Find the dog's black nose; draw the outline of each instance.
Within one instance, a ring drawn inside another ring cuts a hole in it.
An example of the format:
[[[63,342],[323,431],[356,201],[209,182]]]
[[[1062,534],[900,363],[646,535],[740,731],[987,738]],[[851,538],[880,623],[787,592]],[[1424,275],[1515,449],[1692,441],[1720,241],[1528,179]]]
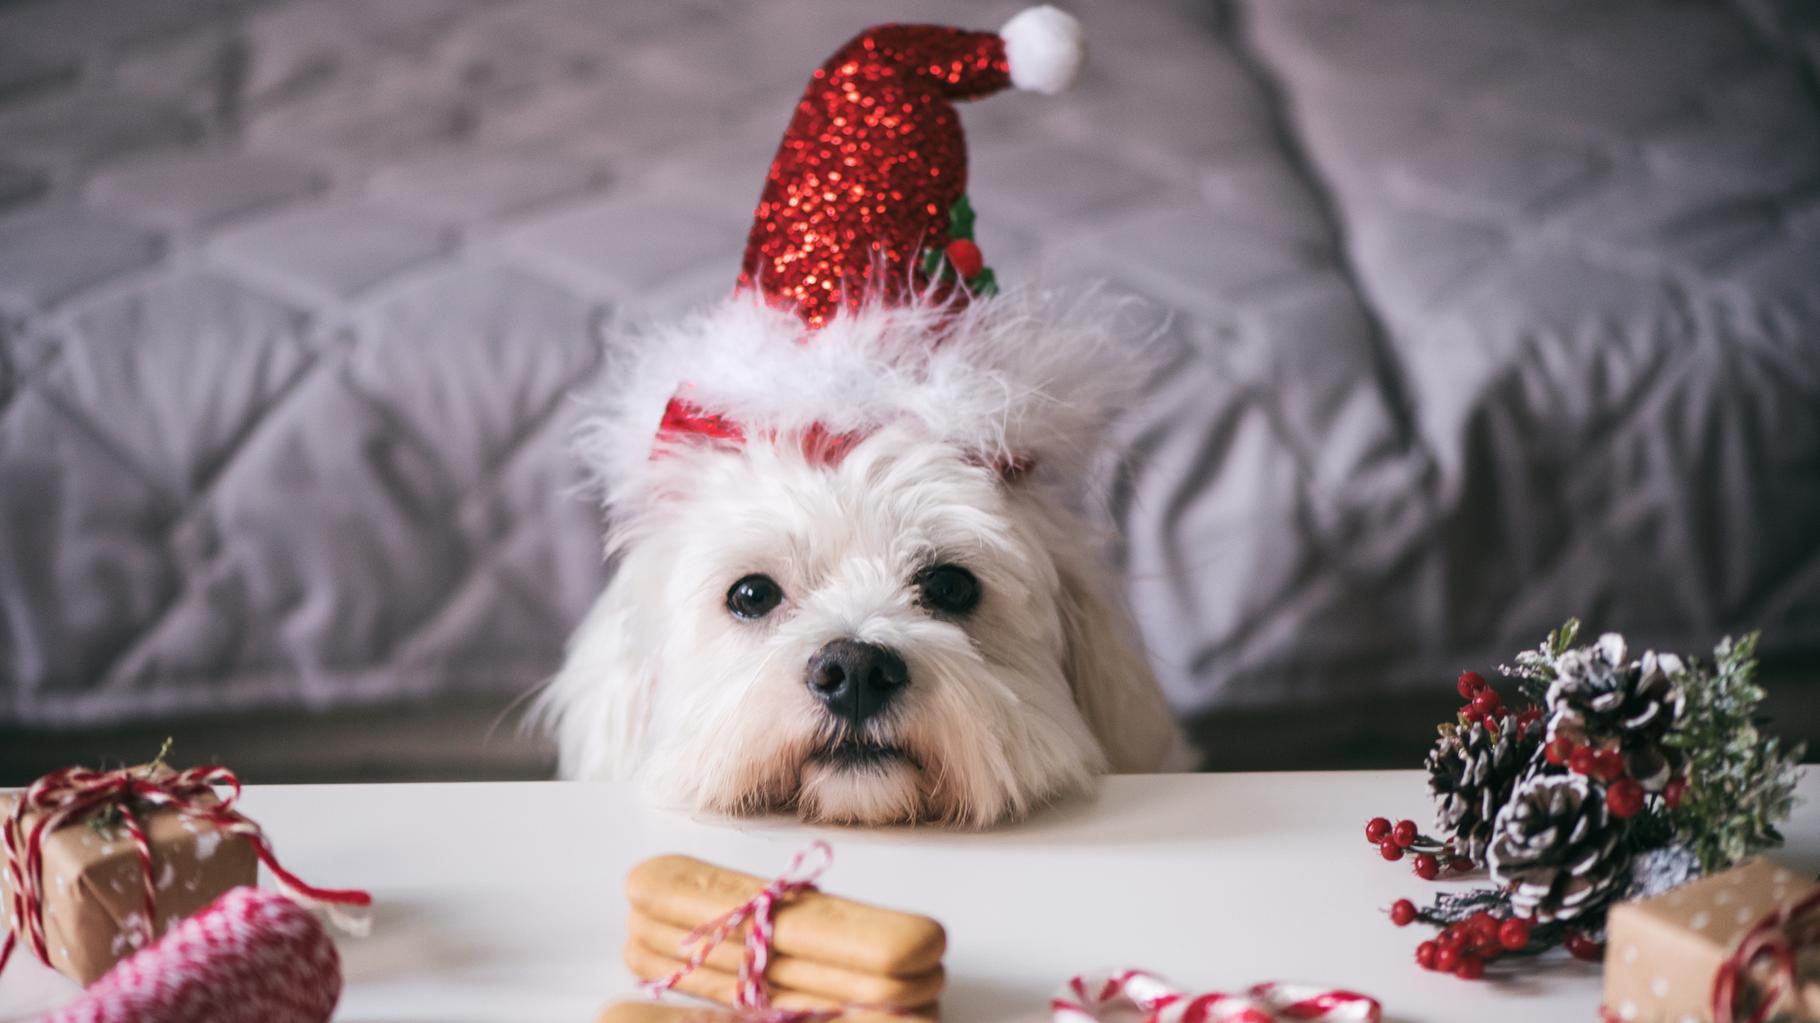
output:
[[[806,681],[812,692],[834,713],[855,726],[878,713],[908,681],[908,670],[901,656],[886,647],[850,639],[839,639],[827,643],[811,657],[808,663]]]

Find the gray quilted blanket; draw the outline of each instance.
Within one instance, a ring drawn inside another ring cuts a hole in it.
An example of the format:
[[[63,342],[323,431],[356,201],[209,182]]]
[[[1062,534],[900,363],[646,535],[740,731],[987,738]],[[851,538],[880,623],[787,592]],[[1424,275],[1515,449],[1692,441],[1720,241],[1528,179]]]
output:
[[[1365,701],[1525,646],[1570,612],[1647,642],[1696,649],[1723,631],[1762,626],[1770,655],[1820,661],[1820,30],[1800,3],[1506,1],[1083,2],[1094,62],[1079,90],[1062,98],[1000,97],[967,110],[982,246],[1004,278],[1052,283],[1098,280],[1147,299],[1174,346],[1174,363],[1124,425],[1099,487],[1132,599],[1171,697],[1186,715],[1237,704]],[[240,708],[321,707],[532,687],[556,666],[563,638],[602,579],[593,509],[576,495],[564,436],[604,374],[602,330],[676,313],[727,290],[763,170],[807,70],[844,37],[875,19],[1001,22],[1016,4],[918,0],[608,3],[591,0],[15,0],[0,3],[0,723],[71,725]]]

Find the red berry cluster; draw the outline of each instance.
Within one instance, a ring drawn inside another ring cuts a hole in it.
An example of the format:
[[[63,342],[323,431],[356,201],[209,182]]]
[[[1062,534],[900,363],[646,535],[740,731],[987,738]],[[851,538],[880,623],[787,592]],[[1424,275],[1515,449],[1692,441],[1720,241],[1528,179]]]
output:
[[[1452,839],[1438,839],[1420,834],[1413,820],[1400,820],[1393,825],[1386,817],[1375,817],[1366,824],[1366,839],[1377,847],[1381,856],[1388,861],[1401,860],[1405,854],[1413,855],[1413,871],[1423,879],[1434,880],[1445,870],[1460,873],[1471,870],[1474,865],[1467,857],[1455,855]],[[1507,718],[1513,713],[1479,673],[1468,670],[1459,676],[1456,689],[1466,702],[1458,712],[1460,723],[1464,728],[1477,723],[1491,730],[1500,729]],[[1532,706],[1515,713],[1520,732],[1541,719],[1541,709]]]
[[[1482,724],[1486,729],[1495,731],[1501,727],[1504,719],[1511,714],[1499,695],[1477,671],[1466,671],[1459,676],[1456,685],[1457,693],[1467,702],[1458,710],[1462,725]],[[1519,731],[1540,720],[1543,711],[1538,707],[1529,706],[1516,714]]]
[[[1378,850],[1384,860],[1399,861],[1407,854],[1411,855],[1414,874],[1426,880],[1435,880],[1444,869],[1463,872],[1472,867],[1465,858],[1454,856],[1451,841],[1443,841],[1421,834],[1414,821],[1405,819],[1392,823],[1387,817],[1374,817],[1365,825],[1365,836]]]
[[[1532,939],[1542,937],[1537,949],[1551,947],[1550,938],[1534,934],[1537,924],[1530,918],[1512,915],[1501,918],[1488,911],[1480,911],[1448,924],[1420,910],[1410,899],[1399,899],[1388,909],[1391,922],[1399,928],[1419,921],[1442,926],[1437,936],[1418,945],[1415,954],[1416,963],[1423,969],[1452,974],[1463,979],[1479,979],[1483,974],[1486,964],[1503,956],[1531,949]],[[1565,935],[1555,934],[1553,940],[1561,941],[1571,955],[1581,960],[1601,961],[1605,949],[1601,942],[1580,931],[1568,931]]]
[[[1533,923],[1529,919],[1513,916],[1500,919],[1489,912],[1481,911],[1442,928],[1436,938],[1419,943],[1414,957],[1422,969],[1453,974],[1463,979],[1477,979],[1482,977],[1486,963],[1507,953],[1523,950],[1530,942]],[[1391,921],[1402,928],[1422,917],[1410,899],[1398,899],[1390,909]]]
[[[1486,964],[1500,957],[1519,952],[1529,954],[1563,943],[1577,958],[1598,960],[1604,947],[1588,935],[1551,925],[1538,932],[1534,919],[1514,915],[1501,917],[1483,909],[1461,919],[1419,908],[1409,899],[1399,899],[1389,908],[1390,921],[1400,928],[1418,921],[1441,929],[1435,938],[1418,944],[1415,958],[1422,968],[1471,980],[1483,976]],[[1435,880],[1443,871],[1464,872],[1475,866],[1466,856],[1456,855],[1452,840],[1423,836],[1413,821],[1374,817],[1365,825],[1365,835],[1385,860],[1396,861],[1412,855],[1415,874],[1426,880]],[[1615,815],[1626,818],[1642,809],[1642,786],[1625,777],[1623,758],[1615,751],[1604,753],[1555,742],[1544,748],[1549,764],[1566,765],[1609,784],[1607,799]],[[1513,712],[1479,672],[1465,671],[1457,679],[1456,690],[1465,702],[1458,712],[1459,727],[1468,728],[1477,723],[1488,730],[1501,730],[1514,715],[1519,737],[1539,727],[1544,711],[1533,704]],[[1636,808],[1625,814],[1619,810],[1632,795],[1625,782],[1635,787]],[[1686,789],[1679,780],[1671,784],[1674,805]],[[1614,789],[1626,794],[1613,798]]]
[[[1574,931],[1567,935],[1564,943],[1567,950],[1573,957],[1584,961],[1597,962],[1602,961],[1604,954],[1604,944],[1582,932]]]
[[[1607,809],[1617,819],[1627,819],[1633,817],[1644,809],[1646,793],[1642,785],[1628,774],[1622,753],[1616,748],[1595,748],[1590,745],[1577,745],[1565,737],[1558,737],[1544,746],[1544,756],[1551,765],[1565,765],[1571,772],[1589,777],[1604,784]],[[1687,791],[1686,779],[1677,777],[1668,781],[1661,791],[1663,802],[1671,809],[1679,805]]]

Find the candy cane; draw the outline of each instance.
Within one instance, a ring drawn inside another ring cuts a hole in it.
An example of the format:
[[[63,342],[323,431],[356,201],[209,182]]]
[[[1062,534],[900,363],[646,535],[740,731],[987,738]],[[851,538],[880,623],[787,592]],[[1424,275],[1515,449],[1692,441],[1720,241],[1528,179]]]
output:
[[[1301,984],[1267,982],[1254,985],[1241,994],[1218,992],[1186,994],[1154,974],[1132,969],[1074,976],[1051,999],[1052,1023],[1109,1023],[1116,1019],[1127,1019],[1134,1010],[1142,1023],[1326,1023],[1382,1023],[1382,1010],[1378,1001],[1360,993]]]

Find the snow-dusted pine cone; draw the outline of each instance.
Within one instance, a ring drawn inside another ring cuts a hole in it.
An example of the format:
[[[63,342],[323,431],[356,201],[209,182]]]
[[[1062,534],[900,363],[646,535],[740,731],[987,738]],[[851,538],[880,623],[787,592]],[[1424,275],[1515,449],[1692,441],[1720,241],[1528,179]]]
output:
[[[1634,856],[1629,867],[1629,876],[1620,898],[1623,902],[1651,898],[1699,879],[1703,872],[1696,854],[1687,845],[1669,845],[1647,850]]]
[[[1511,904],[1520,914],[1531,915],[1540,923],[1571,920],[1609,900],[1626,877],[1624,857],[1618,854],[1619,834],[1609,818],[1603,796],[1583,775],[1540,775],[1521,782],[1497,818],[1486,855],[1490,874],[1495,881],[1511,886]]]
[[[1675,655],[1646,652],[1640,660],[1630,660],[1623,637],[1607,632],[1594,645],[1566,651],[1557,659],[1555,675],[1546,696],[1549,712],[1548,739],[1564,738],[1574,744],[1621,751],[1625,758],[1626,772],[1651,792],[1659,792],[1671,778],[1683,772],[1684,758],[1680,751],[1664,747],[1661,740],[1682,715],[1685,695],[1675,679],[1684,668]]]
[[[1506,715],[1495,732],[1476,721],[1467,727],[1445,725],[1425,761],[1431,793],[1435,801],[1437,830],[1453,840],[1455,852],[1475,865],[1482,865],[1496,816],[1531,763],[1540,740],[1540,728],[1535,724],[1520,728],[1516,715]]]

